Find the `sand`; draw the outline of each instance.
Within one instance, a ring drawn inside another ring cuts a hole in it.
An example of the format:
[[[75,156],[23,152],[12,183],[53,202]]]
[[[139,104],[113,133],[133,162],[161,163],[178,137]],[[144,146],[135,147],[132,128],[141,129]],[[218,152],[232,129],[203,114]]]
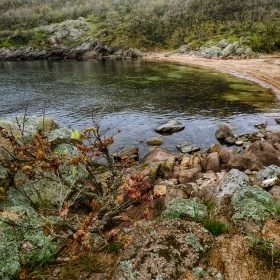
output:
[[[233,59],[229,60],[209,59],[204,58],[193,55],[177,54],[178,53],[173,54],[169,57],[165,57],[163,53],[149,53],[144,56],[143,59],[177,62],[189,65],[205,67],[228,73],[250,80],[254,81],[265,87],[273,89],[277,94],[280,99],[280,54],[268,55],[262,55],[258,58],[252,59]]]

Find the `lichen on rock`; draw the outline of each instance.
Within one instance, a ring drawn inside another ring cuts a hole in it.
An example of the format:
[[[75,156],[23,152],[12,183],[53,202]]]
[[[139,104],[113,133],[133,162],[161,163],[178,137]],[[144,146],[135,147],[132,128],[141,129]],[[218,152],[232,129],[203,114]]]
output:
[[[164,217],[170,219],[183,219],[200,221],[207,216],[207,207],[204,205],[197,202],[193,200],[185,199],[179,197],[174,199],[169,202],[166,209],[164,213]]]
[[[255,233],[259,231],[266,217],[273,215],[280,215],[280,206],[272,195],[261,188],[257,186],[251,186],[242,188],[235,192],[231,200],[231,205],[233,206],[234,212],[233,216],[231,218],[235,225],[237,225],[241,232],[250,233]]]
[[[199,262],[205,252],[213,246],[213,238],[209,232],[196,223],[179,220],[168,220],[158,223],[154,221],[142,222],[137,222],[134,226],[131,232],[132,240],[129,247],[122,256],[115,275],[112,279],[119,280],[126,280],[166,279],[180,279],[187,271],[191,271]]]

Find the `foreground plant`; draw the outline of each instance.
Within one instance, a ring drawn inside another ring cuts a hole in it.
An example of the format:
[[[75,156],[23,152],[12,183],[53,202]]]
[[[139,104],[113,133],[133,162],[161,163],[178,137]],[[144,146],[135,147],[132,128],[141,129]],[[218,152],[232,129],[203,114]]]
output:
[[[59,196],[59,203],[48,206],[57,212],[59,219],[55,222],[44,222],[42,228],[45,234],[53,239],[59,239],[65,244],[64,239],[73,238],[73,255],[84,254],[89,255],[104,249],[110,252],[116,252],[125,249],[129,246],[130,237],[119,231],[116,227],[121,223],[129,220],[126,211],[130,206],[145,203],[145,209],[142,216],[149,219],[149,203],[159,197],[152,194],[152,187],[148,180],[139,172],[130,170],[130,175],[126,175],[127,180],[123,180],[123,176],[127,173],[125,163],[116,165],[109,150],[114,141],[114,134],[107,136],[110,128],[101,130],[100,120],[93,121],[94,127],[85,128],[80,132],[76,130],[72,132],[71,142],[76,143],[77,153],[71,155],[64,152],[57,152],[55,143],[49,140],[49,134],[45,131],[44,118],[41,129],[29,137],[25,132],[25,124],[28,118],[25,113],[22,124],[17,120],[17,128],[7,125],[0,126],[0,134],[1,164],[8,169],[13,179],[17,174],[24,174],[28,181],[35,184],[41,180],[52,182],[60,188]],[[76,208],[82,206],[87,208],[90,203],[90,211],[83,211],[86,216],[80,223],[78,217],[76,224],[72,218]],[[97,179],[96,169],[108,170],[107,185],[105,189]],[[92,246],[92,234],[98,234],[101,241],[97,247]],[[64,236],[60,234],[61,229],[71,229],[74,234]],[[16,222],[10,223],[6,218],[1,221],[13,227],[22,227]],[[0,188],[1,199],[5,199],[5,194],[9,189]],[[125,199],[120,203],[116,199],[121,193]],[[40,205],[36,205],[37,211],[44,212]],[[101,164],[100,157],[105,158],[106,164]],[[62,187],[67,190],[62,191]],[[40,194],[40,189],[36,191]],[[33,246],[32,250],[37,250]],[[9,187],[13,187],[13,183]],[[32,267],[36,267],[35,263]]]

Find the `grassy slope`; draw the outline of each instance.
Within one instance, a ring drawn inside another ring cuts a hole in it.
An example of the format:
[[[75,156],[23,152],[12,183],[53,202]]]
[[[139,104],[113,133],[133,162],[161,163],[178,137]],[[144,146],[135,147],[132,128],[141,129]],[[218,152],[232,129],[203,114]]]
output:
[[[58,0],[5,0],[0,3],[0,46],[10,47],[14,46],[29,45],[40,47],[40,41],[45,40],[49,34],[34,29],[35,27],[62,22],[68,19],[76,19],[83,15],[92,27],[86,34],[94,37],[101,41],[107,41],[112,45],[119,45],[125,47],[135,47],[143,50],[174,49],[183,44],[189,43],[194,46],[199,46],[210,40],[217,41],[223,38],[234,40],[242,38],[244,44],[251,47],[256,51],[262,51],[271,52],[280,48],[280,19],[279,15],[280,5],[277,0],[251,0],[237,1],[207,0],[203,1],[191,0],[187,1],[179,0],[170,1],[164,0],[143,0],[139,1],[133,0]]]

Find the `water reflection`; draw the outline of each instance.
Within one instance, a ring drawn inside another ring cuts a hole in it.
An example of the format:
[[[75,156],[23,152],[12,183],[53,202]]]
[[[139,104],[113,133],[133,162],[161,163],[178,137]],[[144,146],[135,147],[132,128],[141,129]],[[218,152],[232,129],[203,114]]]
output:
[[[121,145],[139,145],[142,153],[150,149],[144,144],[139,144],[139,138],[147,139],[156,135],[153,129],[160,124],[174,118],[184,123],[186,127],[184,131],[172,135],[163,137],[164,147],[174,151],[175,144],[185,141],[193,141],[205,148],[214,142],[214,132],[218,123],[222,121],[227,121],[238,124],[242,131],[252,130],[254,125],[265,112],[274,112],[279,110],[279,103],[274,93],[270,90],[262,88],[255,83],[236,78],[229,75],[203,69],[162,62],[138,61],[92,61],[58,61],[0,62],[0,109],[1,117],[22,114],[26,105],[30,115],[42,115],[44,101],[47,105],[46,112],[59,121],[61,125],[70,125],[80,128],[91,124],[91,117],[104,107],[105,101],[111,100],[105,113],[103,122],[105,126],[116,125],[124,131],[118,136],[117,143]]]

